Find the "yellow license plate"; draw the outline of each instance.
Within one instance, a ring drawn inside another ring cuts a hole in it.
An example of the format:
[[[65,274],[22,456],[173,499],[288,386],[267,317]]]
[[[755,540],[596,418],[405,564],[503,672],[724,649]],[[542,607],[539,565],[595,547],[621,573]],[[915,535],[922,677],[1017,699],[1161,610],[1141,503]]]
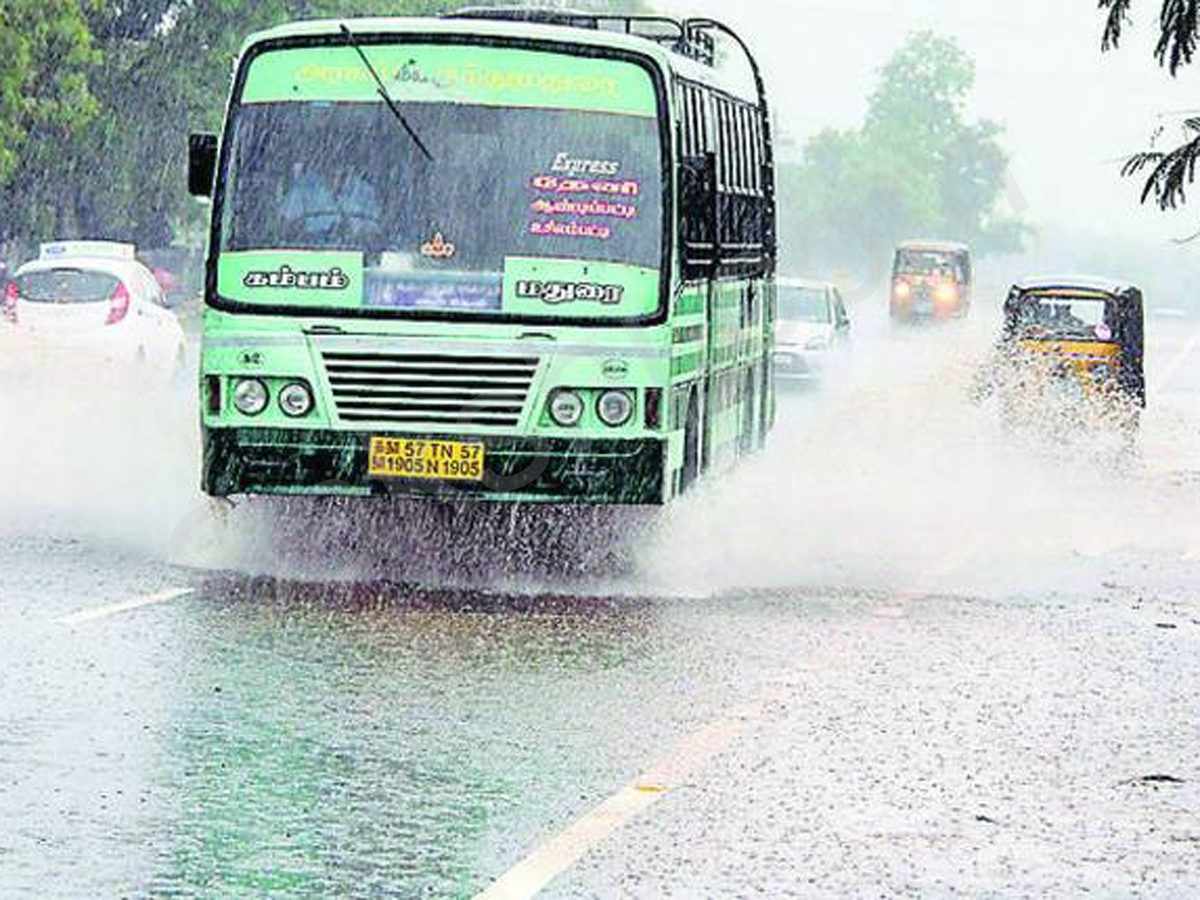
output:
[[[369,473],[373,476],[401,478],[476,481],[483,481],[485,452],[483,444],[436,440],[372,437],[369,450]]]

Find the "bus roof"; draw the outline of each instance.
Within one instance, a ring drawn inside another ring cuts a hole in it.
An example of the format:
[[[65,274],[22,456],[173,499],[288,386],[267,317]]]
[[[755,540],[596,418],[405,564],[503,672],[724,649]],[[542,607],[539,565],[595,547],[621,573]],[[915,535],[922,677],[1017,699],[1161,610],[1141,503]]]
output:
[[[474,36],[497,38],[522,38],[628,51],[650,58],[661,69],[757,104],[757,97],[752,81],[744,84],[724,67],[712,67],[669,50],[656,41],[638,35],[601,29],[498,19],[406,17],[366,17],[298,21],[251,34],[243,43],[242,54],[261,43],[278,39],[331,36],[344,41],[341,29],[344,24],[357,35],[385,35]]]

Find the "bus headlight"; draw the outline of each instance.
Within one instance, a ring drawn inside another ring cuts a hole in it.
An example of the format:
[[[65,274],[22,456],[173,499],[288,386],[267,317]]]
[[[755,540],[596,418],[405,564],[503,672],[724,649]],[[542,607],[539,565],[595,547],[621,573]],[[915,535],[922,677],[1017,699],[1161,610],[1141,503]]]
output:
[[[578,424],[583,416],[584,408],[584,403],[580,396],[575,391],[559,389],[551,397],[549,403],[549,414],[555,423],[563,427],[572,427]]]
[[[257,379],[248,378],[237,381],[234,387],[232,399],[236,409],[243,414],[249,416],[256,416],[263,412],[269,403],[269,391],[263,382]]]
[[[634,411],[634,402],[632,397],[627,391],[615,390],[609,390],[601,395],[597,403],[597,414],[604,423],[612,427],[616,427],[626,424],[632,416]]]
[[[299,382],[294,382],[287,385],[280,391],[278,403],[282,411],[289,417],[296,418],[306,416],[312,411],[314,404],[312,392],[307,385]]]

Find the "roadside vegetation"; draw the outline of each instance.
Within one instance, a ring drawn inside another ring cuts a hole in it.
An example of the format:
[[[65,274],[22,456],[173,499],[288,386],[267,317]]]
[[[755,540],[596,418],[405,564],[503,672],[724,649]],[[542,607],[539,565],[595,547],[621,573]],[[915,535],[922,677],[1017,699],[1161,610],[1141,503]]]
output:
[[[1020,251],[1026,226],[1000,210],[1009,157],[1002,143],[1003,126],[989,119],[971,120],[965,110],[975,82],[975,62],[951,39],[929,32],[915,33],[881,69],[862,126],[853,130],[828,129],[815,135],[803,145],[798,158],[782,160],[780,174],[782,246],[793,250],[785,264],[800,271],[869,270],[880,263],[900,239],[912,237],[944,238],[970,243],[977,254]]]

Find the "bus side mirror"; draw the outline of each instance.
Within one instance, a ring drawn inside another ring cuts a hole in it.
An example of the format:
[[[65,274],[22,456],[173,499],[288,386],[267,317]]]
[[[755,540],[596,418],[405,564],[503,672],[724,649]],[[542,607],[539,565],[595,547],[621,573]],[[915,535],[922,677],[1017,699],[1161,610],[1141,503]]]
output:
[[[217,159],[217,135],[208,133],[194,133],[188,136],[188,187],[191,195],[197,197],[212,197]]]
[[[716,166],[714,153],[686,157],[681,160],[679,171],[680,232],[683,240],[683,276],[686,281],[707,277],[718,263],[716,208]]]

